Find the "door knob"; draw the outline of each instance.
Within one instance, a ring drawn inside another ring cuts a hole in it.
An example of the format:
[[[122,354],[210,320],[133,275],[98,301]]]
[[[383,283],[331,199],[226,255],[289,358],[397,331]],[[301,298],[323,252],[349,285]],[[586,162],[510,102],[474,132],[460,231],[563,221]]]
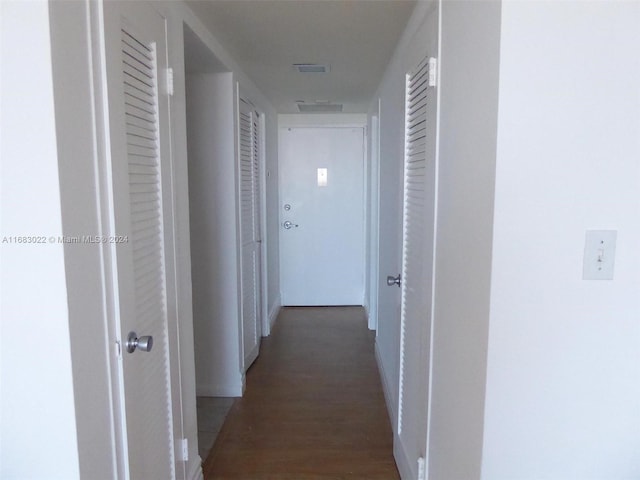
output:
[[[284,228],[286,229],[290,229],[294,227],[298,227],[298,225],[296,224],[294,224],[290,221],[285,221],[283,224]]]
[[[392,275],[387,276],[387,285],[390,286],[397,285],[399,288],[401,285],[401,274],[398,274],[397,277],[390,276]]]
[[[128,335],[126,345],[126,349],[128,353],[133,353],[137,349],[147,352],[151,351],[153,344],[153,336],[143,336],[138,338],[136,332],[131,331]]]

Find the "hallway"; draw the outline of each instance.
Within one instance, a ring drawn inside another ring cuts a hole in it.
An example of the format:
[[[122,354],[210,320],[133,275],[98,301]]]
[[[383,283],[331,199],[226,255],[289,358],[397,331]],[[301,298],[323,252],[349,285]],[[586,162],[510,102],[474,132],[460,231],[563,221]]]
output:
[[[263,339],[259,358],[248,372],[246,394],[235,402],[219,435],[203,466],[205,479],[297,480],[314,479],[347,479],[391,480],[399,478],[392,454],[392,434],[374,355],[374,332],[368,330],[364,310],[360,307],[291,307],[282,309],[271,336]]]

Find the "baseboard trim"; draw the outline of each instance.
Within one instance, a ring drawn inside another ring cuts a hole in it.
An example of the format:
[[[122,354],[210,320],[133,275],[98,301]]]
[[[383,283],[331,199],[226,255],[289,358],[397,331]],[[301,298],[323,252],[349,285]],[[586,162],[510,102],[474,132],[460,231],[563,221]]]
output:
[[[198,385],[196,388],[196,396],[213,397],[241,397],[244,390],[244,378],[240,384],[212,384]]]
[[[281,298],[279,295],[276,299],[269,312],[269,324],[270,330],[272,329],[275,324],[276,321],[282,307],[281,304]]]
[[[195,455],[195,457],[189,461],[190,465],[187,476],[187,480],[204,480],[202,468],[202,461],[200,455]]]
[[[393,396],[390,387],[389,380],[384,368],[377,340],[374,345],[375,356],[383,389],[384,396],[388,414],[394,435],[397,430],[397,418],[393,402]]]
[[[244,362],[244,371],[246,374],[246,372],[257,358],[259,354],[260,343],[257,343],[249,353],[245,359]],[[244,379],[243,382],[244,384]]]
[[[417,462],[411,462],[408,456],[400,437],[394,432],[394,446],[393,451],[396,464],[402,480],[413,480],[418,478]]]
[[[369,306],[367,302],[363,302],[363,307],[365,311],[366,318],[367,318],[368,327],[371,331],[371,314]]]
[[[368,317],[367,315],[368,323],[368,327],[370,330],[377,331],[378,327],[378,313],[377,304],[370,304],[368,310]]]

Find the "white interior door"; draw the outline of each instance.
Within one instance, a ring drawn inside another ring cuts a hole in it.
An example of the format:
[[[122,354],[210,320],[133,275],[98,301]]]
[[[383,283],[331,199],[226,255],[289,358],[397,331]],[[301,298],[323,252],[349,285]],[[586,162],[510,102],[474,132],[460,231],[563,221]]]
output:
[[[364,224],[363,191],[364,161],[364,128],[301,128],[281,128],[280,135],[280,248],[282,304],[291,306],[334,305],[362,305],[364,300]]]
[[[242,311],[244,366],[245,372],[258,356],[261,336],[261,327],[262,323],[260,317],[261,268],[260,201],[260,154],[259,115],[251,105],[244,100],[240,100],[239,111],[239,147],[241,222],[241,234],[242,252],[241,257],[242,271],[241,275],[242,289]]]
[[[436,180],[436,127],[437,117],[435,89],[429,85],[429,64],[426,58],[407,77],[406,87],[403,240],[401,334],[398,434],[407,455],[416,455],[413,466],[417,468],[418,462],[424,468],[428,420],[429,383],[432,310],[432,300]]]
[[[167,305],[167,278],[165,264],[165,240],[162,169],[169,159],[169,102],[163,82],[167,64],[166,29],[165,19],[147,2],[105,2],[105,36],[113,199],[113,232],[118,235],[114,244],[117,273],[115,292],[121,355],[120,359],[123,427],[123,444],[125,468],[132,479],[175,479]],[[134,346],[133,338],[139,338],[135,351],[127,351],[127,345]]]

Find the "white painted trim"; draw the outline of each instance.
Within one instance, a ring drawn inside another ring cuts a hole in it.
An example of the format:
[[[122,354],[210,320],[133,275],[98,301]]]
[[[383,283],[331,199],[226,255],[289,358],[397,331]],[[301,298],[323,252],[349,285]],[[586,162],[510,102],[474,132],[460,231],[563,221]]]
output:
[[[258,342],[245,357],[246,359],[244,366],[244,367],[245,373],[257,358],[259,354],[260,345],[260,341],[258,341]]]
[[[189,460],[189,467],[187,476],[187,480],[204,480],[202,468],[202,460],[200,456],[196,454],[194,457]]]
[[[233,85],[233,117],[232,122],[234,135],[233,144],[234,166],[235,222],[235,260],[236,274],[235,278],[236,286],[236,310],[238,313],[235,319],[238,333],[239,355],[238,359],[242,376],[242,393],[244,393],[245,354],[244,351],[244,311],[242,285],[242,249],[241,226],[241,199],[240,176],[240,125],[239,121],[240,113],[240,85],[232,73]]]
[[[266,113],[263,111],[259,111],[260,159],[259,167],[260,185],[260,197],[261,207],[260,216],[261,242],[260,246],[261,270],[261,289],[260,316],[262,324],[261,332],[263,337],[270,335],[271,328],[271,324],[269,320],[268,301],[268,271],[269,267],[268,254],[268,246],[270,239],[268,238],[267,217],[267,187],[266,174],[267,170],[266,159],[267,154],[266,141]]]
[[[98,187],[96,192],[99,208],[98,217],[100,234],[107,235],[113,234],[115,230],[111,207],[113,200],[111,169],[111,140],[107,76],[104,3],[100,2],[89,2],[89,25],[91,40],[92,92],[95,121],[95,144],[97,163],[96,183]],[[128,449],[125,412],[124,384],[122,366],[115,345],[110,343],[115,338],[121,338],[120,325],[118,318],[118,297],[117,274],[114,245],[102,244],[100,248],[104,280],[103,287],[105,302],[104,308],[107,319],[107,332],[110,353],[109,360],[112,414],[113,418],[113,434],[115,439],[114,462],[119,478],[127,478],[129,472]]]
[[[197,396],[214,397],[240,397],[243,395],[245,383],[243,375],[243,379],[241,383],[217,384],[210,384],[198,385],[196,392]]]
[[[395,461],[402,480],[416,480],[418,477],[418,473],[417,462],[413,463],[412,464],[400,437],[394,433],[394,445],[393,452]]]
[[[430,452],[433,400],[433,372],[435,340],[436,288],[437,269],[438,231],[439,203],[440,154],[441,102],[441,74],[440,61],[438,60],[437,76],[436,83],[436,115],[435,172],[435,190],[434,217],[435,221],[433,235],[434,240],[433,244],[432,261],[432,284],[431,299],[432,297],[429,354],[429,358],[427,412],[427,417],[425,449],[425,463],[426,477],[428,478],[431,458]],[[438,41],[437,58],[442,59],[442,5],[438,4]]]
[[[383,389],[384,396],[388,414],[391,425],[394,426],[396,416],[393,403],[392,390],[389,383],[388,377],[383,366],[383,363],[377,340],[374,345],[375,356]]]
[[[380,161],[380,98],[378,102],[377,110],[371,119],[371,125],[369,137],[371,145],[370,152],[370,167],[371,183],[369,235],[370,248],[369,257],[369,281],[368,318],[368,326],[370,330],[377,330],[378,326],[379,267],[379,236],[380,232],[379,223]]]
[[[369,136],[368,117],[365,115],[367,122],[362,128],[362,184],[363,188],[362,193],[362,200],[363,230],[362,241],[363,245],[362,258],[362,263],[363,267],[362,272],[362,295],[361,304],[368,312],[369,302],[369,280],[368,276],[370,272],[369,258],[370,246],[370,202],[369,204],[371,186],[369,181],[370,171],[369,153],[370,149],[369,142]]]
[[[279,295],[275,300],[269,312],[268,319],[270,330],[272,329],[275,324],[276,321],[282,307],[281,306],[281,299]]]

